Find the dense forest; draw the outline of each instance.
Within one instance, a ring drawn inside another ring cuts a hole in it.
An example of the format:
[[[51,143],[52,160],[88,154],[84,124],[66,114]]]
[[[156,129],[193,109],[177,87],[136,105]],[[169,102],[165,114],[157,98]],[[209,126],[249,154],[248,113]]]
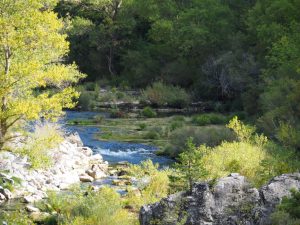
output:
[[[0,223],[23,225],[34,224],[57,225],[120,225],[153,224],[162,225],[178,216],[176,224],[198,224],[189,220],[204,203],[184,205],[198,208],[192,212],[181,212],[176,208],[159,221],[142,221],[152,209],[159,206],[159,201],[171,194],[189,199],[202,184],[211,195],[219,188],[221,195],[216,194],[216,205],[233,204],[210,218],[211,224],[221,224],[218,219],[236,218],[251,224],[265,224],[248,221],[257,221],[257,210],[261,210],[270,224],[298,225],[300,220],[299,206],[300,186],[300,0],[2,0],[0,4]],[[264,196],[266,189],[274,191],[270,205]],[[251,193],[257,194],[255,202],[246,202]],[[233,180],[233,191],[222,185]],[[247,197],[237,200],[234,196],[239,192]],[[219,196],[231,196],[219,204]],[[242,181],[241,190],[237,189],[236,180]],[[282,186],[270,188],[277,181]],[[142,214],[145,205],[149,211]],[[198,197],[205,192],[200,190]]]
[[[233,111],[245,111],[249,117],[254,118],[255,122],[264,133],[288,146],[299,148],[300,144],[299,119],[299,73],[300,45],[299,30],[300,16],[298,12],[300,8],[300,2],[291,0],[242,0],[190,0],[186,1],[168,0],[160,1],[150,0],[114,0],[108,1],[85,0],[81,1],[60,1],[54,10],[66,21],[70,44],[69,62],[75,61],[82,72],[88,74],[87,81],[108,80],[113,86],[137,88],[143,88],[155,81],[159,81],[181,87],[186,89],[192,97],[193,101],[212,101],[214,110]]]

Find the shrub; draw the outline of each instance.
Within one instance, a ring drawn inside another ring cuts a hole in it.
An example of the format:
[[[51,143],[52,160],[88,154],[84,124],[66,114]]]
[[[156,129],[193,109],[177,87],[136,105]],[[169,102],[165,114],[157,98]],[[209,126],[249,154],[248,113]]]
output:
[[[226,124],[229,120],[229,118],[228,117],[221,114],[209,113],[211,114],[202,114],[194,116],[193,115],[192,122],[200,126],[203,126],[211,124]]]
[[[94,92],[88,91],[82,91],[78,100],[78,104],[81,108],[81,109],[86,111],[91,110],[95,107],[96,101],[96,97]]]
[[[110,112],[110,117],[113,118],[126,118],[127,116],[126,112],[121,111],[118,109],[112,109]]]
[[[102,115],[96,115],[94,118],[94,120],[95,122],[100,124],[101,123],[105,120],[105,117]]]
[[[209,172],[209,178],[213,179],[222,177],[226,176],[231,173],[239,173],[245,176],[256,185],[260,185],[262,183],[261,178],[257,175],[261,169],[261,161],[266,158],[267,153],[261,148],[250,143],[244,142],[233,142],[231,143],[225,142],[220,145],[212,149],[207,149],[208,154],[203,157],[203,164],[205,165],[205,169]]]
[[[224,140],[231,141],[235,139],[234,134],[227,128],[222,126],[208,127],[189,127],[185,126],[175,130],[170,134],[169,139],[169,145],[165,148],[164,153],[172,157],[175,157],[182,152],[185,147],[186,142],[189,137],[192,137],[194,142],[197,147],[202,144],[206,144],[208,146],[215,146],[219,144]]]
[[[24,146],[17,150],[20,154],[28,156],[31,163],[31,167],[35,169],[49,167],[52,163],[52,159],[50,155],[52,149],[58,146],[62,142],[63,138],[62,134],[61,129],[57,124],[49,123],[45,123],[43,124],[37,124],[34,129],[34,131],[30,133],[28,138]]]
[[[143,123],[141,123],[137,126],[139,126],[139,130],[145,130],[147,126],[147,124]]]
[[[281,122],[276,135],[277,138],[283,145],[287,147],[291,147],[296,149],[300,149],[300,131],[291,125],[290,124]]]
[[[190,97],[185,90],[179,87],[170,85],[167,85],[161,82],[155,82],[150,86],[145,89],[142,94],[144,99],[154,105],[159,106],[163,106],[167,105],[173,107],[183,107],[187,106],[190,102]]]
[[[175,130],[183,127],[184,125],[185,124],[181,121],[173,121],[170,126],[170,130],[171,132]]]
[[[175,164],[175,167],[178,171],[179,176],[179,180],[182,180],[186,189],[187,187],[191,193],[192,191],[192,187],[195,181],[205,178],[207,174],[208,173],[204,167],[202,160],[202,158],[206,152],[206,150],[205,146],[199,147],[201,148],[196,148],[192,138],[189,138],[186,143],[186,148],[183,153],[179,154],[178,163]]]
[[[144,117],[151,118],[156,117],[157,115],[157,113],[150,107],[148,106],[144,108],[141,113]]]
[[[281,204],[278,205],[275,212],[271,215],[271,220],[273,225],[296,225],[300,224],[300,192],[295,190],[291,190],[291,197],[284,197],[282,200]]]
[[[149,131],[144,135],[145,140],[146,139],[153,139],[151,140],[159,139],[160,138],[160,134],[156,131],[153,130]]]
[[[53,192],[49,193],[49,200],[47,206],[44,206],[50,211],[54,211],[58,212],[57,217],[58,224],[62,225],[65,224],[73,224],[100,225],[104,224],[117,225],[126,225],[135,224],[136,220],[133,216],[123,208],[124,206],[120,195],[116,191],[112,189],[107,187],[102,187],[99,191],[95,192],[91,191],[84,191],[76,190],[72,193],[66,194],[58,194]]]
[[[129,175],[136,177],[138,181],[137,185],[142,195],[136,195],[130,190],[127,197],[127,205],[132,206],[135,210],[139,210],[142,205],[154,203],[160,200],[161,198],[166,197],[169,191],[169,177],[170,171],[167,169],[160,170],[158,164],[153,164],[152,160],[147,160],[138,165],[130,165],[129,170]]]
[[[4,224],[8,223],[7,224],[9,225],[11,224],[20,225],[34,225],[34,224],[30,219],[27,213],[27,212],[19,210],[15,210],[17,211],[4,212],[3,210],[3,216],[1,215],[2,213],[0,213],[0,221]],[[1,217],[3,217],[3,220],[2,219]],[[6,223],[3,222],[5,221]]]

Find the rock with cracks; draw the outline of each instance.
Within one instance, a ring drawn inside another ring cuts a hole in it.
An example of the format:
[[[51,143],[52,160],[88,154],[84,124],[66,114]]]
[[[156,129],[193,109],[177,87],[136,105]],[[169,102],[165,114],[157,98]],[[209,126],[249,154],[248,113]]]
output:
[[[270,214],[274,211],[275,207],[281,200],[285,196],[290,196],[290,190],[295,189],[299,190],[300,186],[300,172],[293,174],[285,174],[274,178],[266,185],[259,189],[253,188],[245,177],[235,174],[220,179],[213,185],[205,182],[195,183],[191,193],[183,192],[171,195],[157,203],[143,206],[140,211],[140,225],[151,225],[155,224],[172,225],[182,224],[189,225],[235,225],[239,224],[244,225],[265,225],[270,224]]]

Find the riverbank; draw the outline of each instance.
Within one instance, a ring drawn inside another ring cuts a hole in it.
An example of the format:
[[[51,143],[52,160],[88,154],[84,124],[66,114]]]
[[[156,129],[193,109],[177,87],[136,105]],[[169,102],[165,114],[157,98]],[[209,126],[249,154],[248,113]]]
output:
[[[27,203],[38,201],[47,197],[47,191],[59,191],[68,189],[72,185],[80,182],[88,182],[108,176],[107,175],[108,163],[104,161],[100,154],[93,154],[93,151],[88,147],[84,147],[82,142],[78,134],[74,133],[66,136],[64,141],[56,148],[48,152],[52,160],[52,165],[46,169],[32,169],[28,158],[11,152],[6,152],[4,151],[0,153],[0,179],[1,183],[0,188],[0,203],[13,198],[20,198]]]

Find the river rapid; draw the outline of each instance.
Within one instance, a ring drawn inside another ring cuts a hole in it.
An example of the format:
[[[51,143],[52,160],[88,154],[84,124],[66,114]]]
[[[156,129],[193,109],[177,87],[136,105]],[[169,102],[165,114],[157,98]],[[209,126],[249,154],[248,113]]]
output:
[[[67,132],[78,132],[78,133],[82,140],[84,145],[90,147],[94,153],[99,153],[104,157],[102,158],[110,163],[108,164],[115,164],[119,162],[126,161],[133,164],[138,164],[143,161],[149,159],[153,161],[154,163],[158,163],[162,166],[167,165],[173,161],[168,158],[161,156],[157,156],[155,153],[157,147],[149,145],[138,143],[130,143],[114,141],[101,141],[96,139],[96,135],[101,135],[101,129],[94,125],[67,125],[68,120],[81,120],[93,119],[94,116],[100,115],[104,117],[109,117],[108,113],[85,112],[71,111],[67,111],[65,117],[61,121],[61,123]]]

